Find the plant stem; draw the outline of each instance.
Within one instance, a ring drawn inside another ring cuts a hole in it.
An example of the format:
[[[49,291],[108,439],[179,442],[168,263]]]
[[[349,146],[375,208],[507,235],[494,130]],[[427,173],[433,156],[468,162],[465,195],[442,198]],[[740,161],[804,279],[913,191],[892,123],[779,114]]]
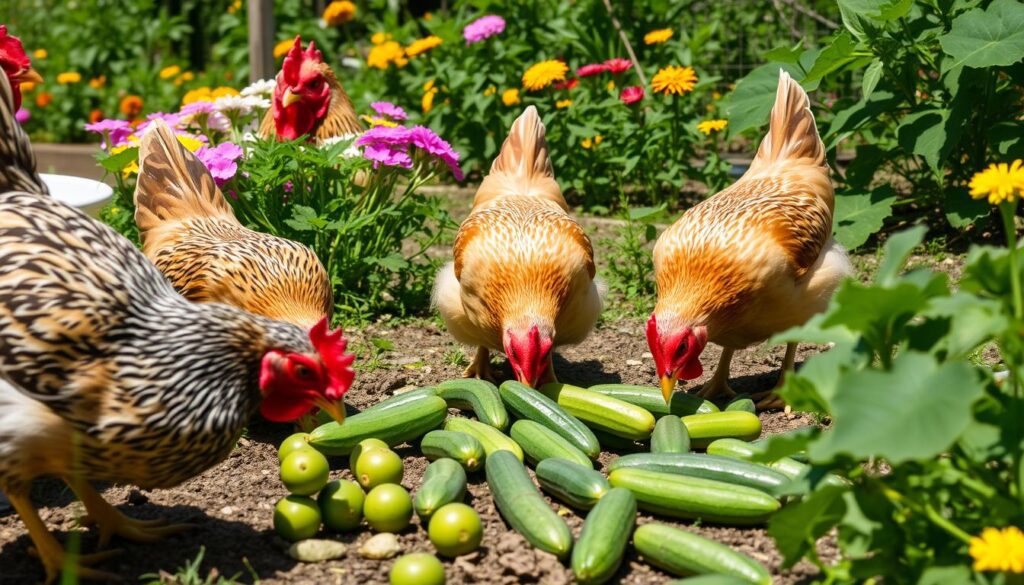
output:
[[[882,494],[895,505],[905,505],[913,511],[924,514],[931,522],[951,535],[966,544],[970,544],[971,536],[944,517],[929,504],[922,504],[882,483],[879,482]]]
[[[1024,318],[1024,300],[1022,296],[1018,258],[1019,254],[1014,217],[1014,212],[1017,205],[1015,201],[1008,201],[1000,204],[1000,210],[1004,223],[1004,227],[1009,248],[1010,277],[1014,311],[1014,316],[1018,319]]]

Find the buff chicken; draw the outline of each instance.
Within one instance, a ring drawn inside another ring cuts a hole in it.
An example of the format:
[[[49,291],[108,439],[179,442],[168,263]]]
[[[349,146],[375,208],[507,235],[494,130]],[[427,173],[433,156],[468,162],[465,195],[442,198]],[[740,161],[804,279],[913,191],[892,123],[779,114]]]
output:
[[[343,421],[342,398],[353,381],[352,357],[340,332],[328,332],[326,318],[307,331],[293,324],[276,321],[221,304],[193,304],[177,293],[163,276],[132,243],[99,222],[39,192],[7,191],[0,193],[0,337],[0,487],[24,523],[50,583],[71,560],[38,515],[28,492],[34,478],[50,475],[66,482],[83,503],[90,519],[98,528],[101,548],[115,536],[148,543],[188,527],[128,519],[103,499],[91,482],[131,483],[147,489],[175,486],[227,458],[249,419],[257,410],[270,420],[291,422],[317,406]],[[5,177],[14,171],[38,181],[28,140],[13,117],[11,88],[0,75],[0,168]],[[118,577],[88,566],[113,555],[111,551],[78,557],[80,578],[114,580]]]
[[[557,346],[578,343],[592,331],[602,307],[603,287],[596,281],[592,244],[581,226],[568,214],[568,207],[555,180],[545,138],[545,128],[535,108],[531,105],[516,121],[475,196],[472,211],[459,228],[454,246],[454,261],[440,270],[433,298],[452,335],[460,342],[478,347],[475,358],[463,375],[490,379],[489,351],[504,351],[517,380],[532,387],[556,380],[552,362],[552,349]]]
[[[333,293],[326,270],[310,248],[295,242],[248,229],[240,224],[206,167],[176,139],[173,131],[162,121],[156,120],[143,136],[140,148],[140,167],[135,194],[136,216],[145,254],[187,299],[197,302],[219,302],[235,306],[256,314],[309,328],[333,312]]]
[[[262,121],[259,132],[262,137],[275,137],[282,140],[294,140],[302,136],[309,136],[321,141],[331,138],[351,136],[363,131],[350,98],[329,66],[324,62],[322,53],[310,42],[308,49],[302,50],[301,38],[297,36],[293,46],[284,58],[282,68],[276,78],[276,85],[272,98],[272,105]]]
[[[667,402],[678,380],[692,380],[703,374],[700,356],[708,340],[724,348],[715,373],[698,394],[708,398],[734,394],[728,385],[730,361],[735,351],[763,341],[774,334],[807,321],[813,315],[825,309],[840,282],[853,272],[846,253],[832,238],[834,196],[823,144],[818,134],[806,92],[782,70],[768,131],[748,171],[735,184],[692,208],[660,236],[653,251],[658,294],[657,304],[647,324],[647,338]],[[778,408],[782,401],[771,391],[760,396],[759,408]],[[783,363],[783,375],[794,367],[796,344],[788,344]]]

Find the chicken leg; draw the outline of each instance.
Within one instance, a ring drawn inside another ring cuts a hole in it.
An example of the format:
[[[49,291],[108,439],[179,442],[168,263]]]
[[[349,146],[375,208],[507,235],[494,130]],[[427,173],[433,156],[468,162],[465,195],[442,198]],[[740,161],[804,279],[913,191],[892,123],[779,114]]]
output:
[[[775,392],[784,384],[787,373],[795,370],[795,358],[798,343],[788,343],[781,370],[779,379],[776,385],[772,390],[755,395],[754,398],[758,401],[755,407],[759,410],[777,409],[785,407],[787,413],[791,408]]]
[[[494,378],[490,364],[489,350],[483,346],[479,346],[475,357],[473,361],[463,372],[463,377],[468,378],[477,378],[493,382]]]
[[[39,557],[46,571],[46,584],[54,583],[62,570],[71,568],[78,579],[105,581],[120,581],[120,577],[114,574],[89,568],[88,565],[99,563],[121,554],[121,550],[112,550],[90,555],[69,555],[46,527],[26,493],[6,493],[8,498],[24,524],[34,545],[34,554]],[[77,562],[78,567],[71,564]]]
[[[723,348],[720,360],[711,379],[705,384],[701,390],[697,392],[697,395],[708,400],[721,396],[729,398],[735,395],[735,392],[729,387],[728,383],[731,360],[735,350],[728,348]]]
[[[165,519],[147,520],[136,520],[125,515],[104,500],[91,484],[83,480],[66,480],[85,507],[88,513],[84,524],[95,524],[100,530],[99,548],[105,548],[114,535],[136,542],[149,543],[156,542],[167,536],[179,533],[194,528],[192,524],[169,524]]]

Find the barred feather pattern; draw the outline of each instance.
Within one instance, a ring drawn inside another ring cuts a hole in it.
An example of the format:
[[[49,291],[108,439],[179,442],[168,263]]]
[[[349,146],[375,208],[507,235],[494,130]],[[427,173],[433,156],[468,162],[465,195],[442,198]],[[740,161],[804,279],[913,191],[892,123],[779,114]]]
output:
[[[129,482],[145,488],[169,487],[196,475],[226,457],[261,400],[257,379],[263,354],[274,348],[285,352],[315,353],[304,331],[293,325],[276,322],[221,304],[194,305],[178,295],[155,267],[130,242],[102,224],[50,198],[35,194],[12,192],[0,194],[0,332],[0,448],[0,488],[23,489],[34,476],[74,472],[89,480]]]
[[[10,85],[6,75],[0,75],[0,192],[12,191],[16,190],[36,193],[49,194],[48,188],[36,171],[37,166],[36,159],[27,135],[21,128],[15,117],[13,98]]]

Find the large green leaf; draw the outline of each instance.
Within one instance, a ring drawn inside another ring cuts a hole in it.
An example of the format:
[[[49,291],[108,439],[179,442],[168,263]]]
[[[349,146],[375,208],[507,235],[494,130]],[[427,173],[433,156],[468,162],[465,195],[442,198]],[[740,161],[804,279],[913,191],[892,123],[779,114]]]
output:
[[[899,145],[907,151],[922,156],[932,169],[938,171],[943,167],[947,157],[959,141],[965,126],[965,117],[967,113],[961,108],[954,109],[940,108],[924,108],[911,113],[903,118],[897,130]]]
[[[887,21],[896,19],[906,15],[912,6],[914,0],[839,0],[838,3],[844,25],[849,32],[858,40],[863,41],[871,37],[873,32]]]
[[[905,461],[930,459],[947,450],[971,421],[971,404],[983,394],[983,387],[977,372],[967,362],[950,362],[941,364],[931,355],[906,350],[896,357],[890,371],[866,370],[850,373],[842,381],[844,391],[836,395],[833,401],[833,424],[831,430],[810,446],[810,455],[814,461],[830,461],[843,454],[860,459],[880,457],[895,465]]]
[[[949,62],[943,64],[943,70],[949,70],[962,66],[977,68],[1012,65],[1024,58],[1024,4],[1017,0],[996,0],[985,9],[977,8],[957,17],[953,22],[949,33],[939,38],[943,51],[953,59]]]
[[[875,59],[865,70],[862,81],[862,95],[865,99],[873,93],[881,77],[884,67],[883,62],[879,59]]]
[[[793,63],[770,63],[756,68],[738,82],[730,95],[728,104],[729,132],[731,136],[753,128],[761,128],[767,123],[777,90],[779,79],[779,69],[785,70],[797,80],[804,76],[798,65]]]
[[[846,508],[843,499],[844,488],[829,485],[825,485],[798,503],[787,506],[772,516],[767,532],[775,539],[778,548],[785,560],[784,566],[789,567],[801,558],[813,547],[818,539],[830,531],[845,516]]]
[[[884,286],[889,286],[897,283],[897,278],[914,248],[922,242],[927,231],[925,226],[918,225],[894,234],[886,241],[883,251],[883,258],[875,275],[875,283]]]
[[[1005,330],[1007,326],[1006,318],[999,303],[990,299],[984,299],[963,290],[951,296],[932,299],[927,309],[920,314],[925,319],[910,332],[911,347],[923,351],[928,351],[947,360],[964,358],[979,346]]]
[[[942,207],[944,215],[951,226],[960,229],[965,228],[990,214],[994,208],[984,199],[975,199],[970,196],[967,188],[963,187],[948,188],[944,191],[945,201]]]
[[[886,185],[867,193],[837,193],[833,223],[836,239],[848,249],[854,249],[866,242],[869,237],[880,230],[885,220],[892,215],[892,206],[897,196],[894,190]]]
[[[836,35],[831,41],[818,55],[804,79],[808,83],[820,80],[826,76],[858,58],[854,53],[857,43],[848,32],[844,31]]]
[[[824,135],[827,149],[831,149],[851,132],[872,121],[876,121],[884,113],[891,112],[901,105],[902,100],[890,91],[879,90],[836,114],[828,130]]]

